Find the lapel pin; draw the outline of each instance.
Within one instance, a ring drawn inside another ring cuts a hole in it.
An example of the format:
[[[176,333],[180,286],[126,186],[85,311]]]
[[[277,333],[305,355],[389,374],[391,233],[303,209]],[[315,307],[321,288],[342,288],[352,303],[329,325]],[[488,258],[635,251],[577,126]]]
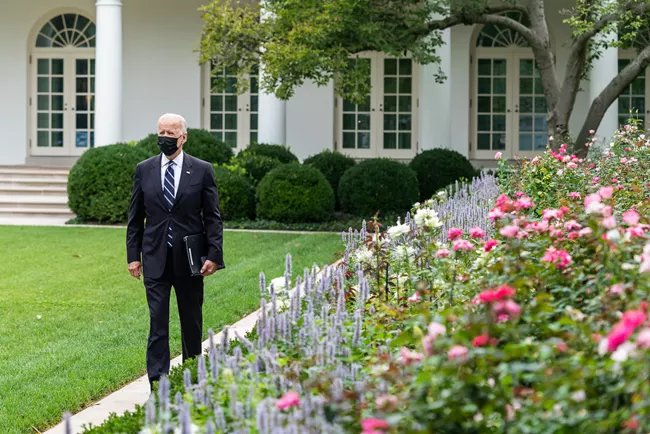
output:
[[[190,172],[189,171],[186,172],[189,176]]]

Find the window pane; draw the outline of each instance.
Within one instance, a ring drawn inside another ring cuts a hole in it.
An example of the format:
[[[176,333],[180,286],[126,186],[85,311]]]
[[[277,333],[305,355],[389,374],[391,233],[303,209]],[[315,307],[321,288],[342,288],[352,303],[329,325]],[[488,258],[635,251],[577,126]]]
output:
[[[49,79],[46,77],[39,77],[37,80],[37,89],[39,93],[44,93],[49,92]]]
[[[52,132],[51,133],[51,146],[54,147],[63,147],[63,132],[61,131],[54,131]]]
[[[505,76],[506,74],[506,66],[507,64],[505,59],[494,59],[493,64],[493,74],[496,76]]]
[[[537,132],[545,132],[547,129],[547,124],[546,115],[536,115],[534,121],[535,121],[534,130]]]
[[[491,131],[491,116],[489,115],[479,115],[478,118],[478,131]]]
[[[63,110],[63,96],[61,95],[54,95],[50,98],[52,98],[52,110]]]
[[[505,113],[506,111],[506,98],[504,97],[494,97],[493,100],[493,111],[496,113]]]
[[[79,111],[88,111],[88,99],[85,95],[80,95],[76,97],[76,110]]]
[[[522,151],[532,151],[533,149],[533,139],[532,135],[525,133],[520,133],[519,136],[519,150]]]
[[[259,97],[256,95],[251,95],[250,100],[251,111],[253,112],[257,112],[259,109]]]
[[[393,114],[384,114],[384,130],[387,131],[396,131],[397,129],[397,115]]]
[[[76,92],[79,93],[88,93],[89,89],[88,83],[88,79],[86,78],[78,78],[80,77],[76,78]]]
[[[400,77],[399,80],[399,92],[403,94],[410,94],[412,90],[412,79],[409,77]]]
[[[38,59],[37,68],[38,74],[41,75],[45,75],[49,74],[49,59]]]
[[[225,111],[229,112],[233,112],[237,111],[237,96],[235,95],[229,95],[225,96]]]
[[[487,76],[491,75],[492,68],[491,65],[491,60],[489,59],[478,59],[478,74],[481,76]]]
[[[384,92],[394,94],[392,93],[397,93],[397,78],[395,77],[385,77],[384,80]]]
[[[385,132],[384,134],[384,138],[383,145],[384,149],[396,149],[397,147],[397,133]]]
[[[489,113],[491,110],[491,98],[489,97],[478,97],[478,112],[481,113]]]
[[[49,108],[49,97],[46,95],[39,95],[37,98],[37,106],[38,110],[48,110]]]
[[[519,130],[522,131],[533,131],[533,116],[523,115],[521,117],[520,115],[519,126]]]
[[[492,116],[493,126],[493,131],[505,131],[506,129],[506,116],[504,115],[494,115]]]
[[[75,139],[76,137],[75,143],[76,147],[78,147],[83,148],[88,147],[88,132],[86,131],[78,131],[77,130]]]
[[[506,94],[506,78],[494,78],[493,81],[493,93],[495,94],[502,95]]]
[[[52,59],[52,74],[55,75],[63,75],[64,73],[64,66],[63,59]]]
[[[520,97],[520,112],[525,113],[532,113],[533,111],[533,97],[522,97],[524,96]]]
[[[343,133],[343,148],[350,149],[354,149],[355,147],[355,133]]]
[[[357,110],[363,112],[369,112],[370,110],[371,101],[369,100],[371,99],[369,95],[364,102],[358,106]]]
[[[546,101],[545,97],[535,97],[535,113],[543,113],[547,112],[547,108]]]
[[[213,113],[210,117],[210,129],[216,130],[220,130],[223,129],[223,115],[221,114],[217,114]]]
[[[88,115],[86,114],[77,114],[76,117],[76,128],[79,129],[87,129],[88,127]]]
[[[62,129],[64,128],[63,119],[63,113],[53,113],[51,114],[52,128],[57,129]]]
[[[399,117],[399,130],[402,131],[411,131],[412,115],[408,114],[407,114],[400,114]]]
[[[45,128],[43,129],[49,128],[49,118],[48,113],[38,113],[37,118],[37,128]]]
[[[384,111],[387,112],[396,112],[397,110],[397,97],[395,96],[384,96]]]
[[[49,132],[47,131],[38,131],[37,134],[37,146],[42,147],[48,147],[49,145]]]
[[[223,109],[223,97],[219,95],[212,95],[211,98],[211,102],[210,100],[211,105],[210,107],[211,111],[222,111]]]
[[[531,78],[520,78],[520,93],[523,94],[529,94],[527,95],[533,94],[533,79]]]
[[[389,75],[397,75],[397,60],[395,59],[384,59],[384,74]]]
[[[233,148],[237,146],[237,132],[225,132],[224,135],[224,141]]]
[[[53,78],[52,79],[52,92],[55,93],[63,93],[63,78],[61,77],[55,77]]]
[[[76,71],[77,75],[87,75],[89,71],[88,64],[88,59],[76,59]]]
[[[490,94],[491,92],[491,79],[489,78],[479,78],[478,81],[478,93],[481,94]]]
[[[493,134],[492,137],[492,149],[495,150],[505,150],[505,134]]]
[[[531,76],[533,73],[533,61],[528,59],[521,59],[520,62],[520,75]]]
[[[491,136],[488,132],[488,134],[478,134],[478,144],[477,146],[478,150],[489,150],[490,148],[490,140]]]
[[[237,114],[225,114],[225,129],[228,130],[236,130],[237,128]]]
[[[344,114],[343,117],[343,129],[346,130],[355,130],[356,128],[356,123],[355,114]]]
[[[257,130],[258,128],[258,114],[251,114],[250,121],[251,119],[251,129],[253,130]]]

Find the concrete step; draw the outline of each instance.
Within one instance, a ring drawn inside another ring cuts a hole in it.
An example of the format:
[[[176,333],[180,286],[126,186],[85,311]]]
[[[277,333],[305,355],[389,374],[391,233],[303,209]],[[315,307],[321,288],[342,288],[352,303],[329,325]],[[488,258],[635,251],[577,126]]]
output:
[[[67,196],[67,186],[62,184],[48,185],[44,185],[40,186],[36,185],[25,185],[5,183],[0,182],[0,196],[60,196]]]
[[[8,177],[5,175],[0,175],[0,186],[8,187],[9,186],[24,187],[33,186],[38,187],[61,186],[67,186],[67,177],[46,177],[26,176]]]
[[[62,226],[74,216],[64,215],[38,214],[16,214],[6,215],[0,213],[0,226]]]
[[[69,173],[69,169],[59,168],[44,167],[30,166],[0,166],[0,175],[29,175],[52,176],[62,176],[66,177]]]
[[[3,204],[0,204],[0,217],[7,218],[21,218],[25,217],[42,218],[58,217],[68,219],[73,218],[74,214],[67,208],[51,208],[39,206],[38,205],[17,207],[9,207]]]

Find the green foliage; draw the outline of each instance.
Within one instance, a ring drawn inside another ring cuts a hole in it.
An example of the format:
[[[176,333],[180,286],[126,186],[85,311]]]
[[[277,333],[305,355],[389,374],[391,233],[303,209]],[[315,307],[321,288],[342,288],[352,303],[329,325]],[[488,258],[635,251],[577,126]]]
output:
[[[215,180],[218,188],[220,210],[224,220],[229,220],[247,218],[253,219],[255,211],[255,191],[254,187],[248,178],[243,175],[235,173],[227,168],[214,165]]]
[[[138,434],[144,425],[144,407],[138,404],[135,411],[126,411],[122,416],[117,416],[116,413],[111,413],[108,419],[101,426],[92,426],[92,424],[83,427],[83,434]]]
[[[297,157],[291,152],[289,146],[274,144],[254,143],[239,152],[238,157],[246,155],[256,155],[265,156],[277,159],[282,163],[291,163],[299,161]]]
[[[360,228],[364,219],[360,217],[355,217],[350,215],[335,213],[334,218],[330,221],[315,223],[288,223],[271,220],[260,219],[252,220],[236,220],[224,222],[224,227],[232,229],[274,230],[311,231],[338,232],[347,231],[351,228]],[[378,220],[383,227],[387,227],[396,223],[398,216],[397,214],[382,215]]]
[[[279,166],[268,173],[258,185],[256,194],[257,202],[257,214],[260,218],[288,222],[319,222],[331,219],[334,207],[334,192],[322,173],[313,167],[303,166],[297,163],[290,163]]]
[[[208,130],[188,128],[187,133],[187,140],[183,147],[184,151],[193,156],[202,160],[215,164],[225,164],[229,162],[234,155],[231,147],[225,143],[216,139]],[[150,134],[139,142],[136,146],[145,150],[151,156],[160,154],[160,150],[157,142],[158,134]]]
[[[281,165],[281,161],[276,158],[264,155],[258,155],[247,153],[240,154],[231,160],[231,164],[234,170],[238,170],[242,169],[246,175],[255,186],[264,178],[264,176],[275,168]]]
[[[438,191],[450,185],[459,180],[471,181],[473,177],[477,176],[477,172],[468,159],[456,151],[448,149],[430,149],[417,154],[410,163],[410,167],[416,172],[419,184],[420,200],[423,201],[429,199]]]
[[[379,51],[398,57],[405,51],[410,52],[417,63],[428,64],[438,60],[434,49],[442,44],[441,33],[429,31],[426,24],[433,13],[442,13],[445,2],[422,2],[418,0],[404,0],[399,2],[334,0],[326,2],[306,2],[302,0],[271,0],[263,3],[268,16],[259,21],[261,7],[257,4],[252,5],[226,0],[214,0],[202,8],[204,23],[200,62],[212,61],[218,70],[231,67],[240,73],[240,88],[247,88],[245,74],[249,74],[260,61],[265,65],[265,74],[260,87],[284,99],[292,97],[295,87],[301,85],[305,79],[311,79],[321,86],[335,79],[335,89],[361,101],[370,91],[366,68],[350,66],[350,54],[365,51]]]
[[[338,188],[340,179],[345,171],[356,164],[354,159],[338,152],[333,152],[328,149],[319,153],[304,159],[303,164],[313,166],[323,173],[335,192],[335,206],[338,210],[340,207],[340,202],[338,198]]]
[[[70,170],[67,187],[69,208],[77,215],[78,219],[86,222],[115,223],[125,222],[127,218],[129,205],[136,165],[148,157],[147,153],[141,149],[125,144],[116,144],[90,149],[83,154]]]
[[[410,209],[413,203],[417,201],[419,197],[417,177],[414,171],[406,165],[386,158],[379,158],[364,161],[348,169],[340,179],[338,193],[342,209],[354,215],[369,217],[377,212],[381,214],[388,213],[401,213]]]

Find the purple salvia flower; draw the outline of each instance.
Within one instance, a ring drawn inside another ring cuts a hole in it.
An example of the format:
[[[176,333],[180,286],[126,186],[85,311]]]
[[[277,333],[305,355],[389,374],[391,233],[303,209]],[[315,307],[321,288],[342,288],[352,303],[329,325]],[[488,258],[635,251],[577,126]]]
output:
[[[240,402],[236,402],[235,409],[235,414],[236,418],[240,420],[244,420],[245,416],[245,412],[244,405]]]
[[[148,426],[154,425],[156,422],[156,410],[155,399],[151,396],[147,401],[145,408],[145,425]]]
[[[203,385],[207,380],[207,372],[204,354],[201,352],[198,357],[198,379],[199,385]]]
[[[266,280],[264,272],[260,272],[259,276],[260,292],[260,296],[263,297],[266,293]]]
[[[268,411],[267,406],[263,405],[263,403],[260,403],[257,408],[256,417],[257,426],[256,427],[260,434],[267,434],[270,432],[268,424]]]
[[[229,406],[229,410],[232,415],[235,415],[237,399],[238,399],[237,394],[238,389],[237,388],[237,384],[232,384],[230,387],[230,395]]]
[[[218,378],[219,373],[219,369],[216,349],[210,351],[209,354],[210,369],[211,377],[215,379]]]
[[[189,407],[189,403],[184,403],[181,408],[179,417],[179,421],[181,426],[181,434],[192,434],[191,423],[191,416]]]
[[[272,304],[271,311],[271,318],[275,318],[277,314],[277,296],[275,290],[274,284],[272,283],[270,284],[271,302],[271,306]]]
[[[193,402],[197,405],[201,406],[205,406],[205,402],[204,398],[205,394],[203,392],[200,388],[196,388],[193,392]]]
[[[176,408],[180,410],[180,409],[182,405],[183,401],[182,395],[180,391],[178,391],[175,396],[175,404]]]
[[[361,309],[357,309],[355,313],[355,320],[353,337],[352,342],[353,347],[358,347],[360,343],[361,334],[362,318],[362,313]]]
[[[216,428],[213,421],[210,418],[206,423],[205,427],[206,429],[206,434],[216,434]]]
[[[225,326],[223,330],[222,335],[221,345],[223,348],[224,353],[227,353],[229,350],[229,340],[230,342],[229,335],[229,327]]]
[[[163,430],[163,434],[173,434],[174,432],[174,428],[171,422],[166,422],[164,425]]]
[[[184,388],[186,393],[189,392],[192,386],[191,377],[191,373],[189,369],[185,369],[183,378],[184,382]]]
[[[220,405],[217,404],[214,409],[215,420],[216,428],[220,431],[225,432],[227,429],[227,425],[224,412]]]
[[[341,236],[342,234],[342,239],[343,243],[347,243],[347,233],[346,231],[342,231]]]
[[[287,253],[285,259],[285,273],[291,275],[292,275],[292,257],[290,253]]]
[[[261,341],[261,345],[263,345],[265,341],[264,341],[262,333],[260,331],[264,329],[266,322],[267,315],[266,314],[266,305],[267,305],[266,301],[264,297],[261,297],[260,302],[260,315],[258,318],[258,322],[257,326],[258,330],[258,341],[262,340]]]
[[[212,394],[213,390],[212,385],[208,384],[206,387],[205,394],[205,407],[209,409],[213,408],[212,399]]]
[[[254,344],[244,336],[240,334],[236,329],[234,333],[237,338],[248,351],[251,352],[254,350]]]
[[[161,377],[159,382],[158,393],[158,399],[160,406],[161,412],[164,414],[168,414],[170,407],[170,383],[168,377],[165,375]]]

